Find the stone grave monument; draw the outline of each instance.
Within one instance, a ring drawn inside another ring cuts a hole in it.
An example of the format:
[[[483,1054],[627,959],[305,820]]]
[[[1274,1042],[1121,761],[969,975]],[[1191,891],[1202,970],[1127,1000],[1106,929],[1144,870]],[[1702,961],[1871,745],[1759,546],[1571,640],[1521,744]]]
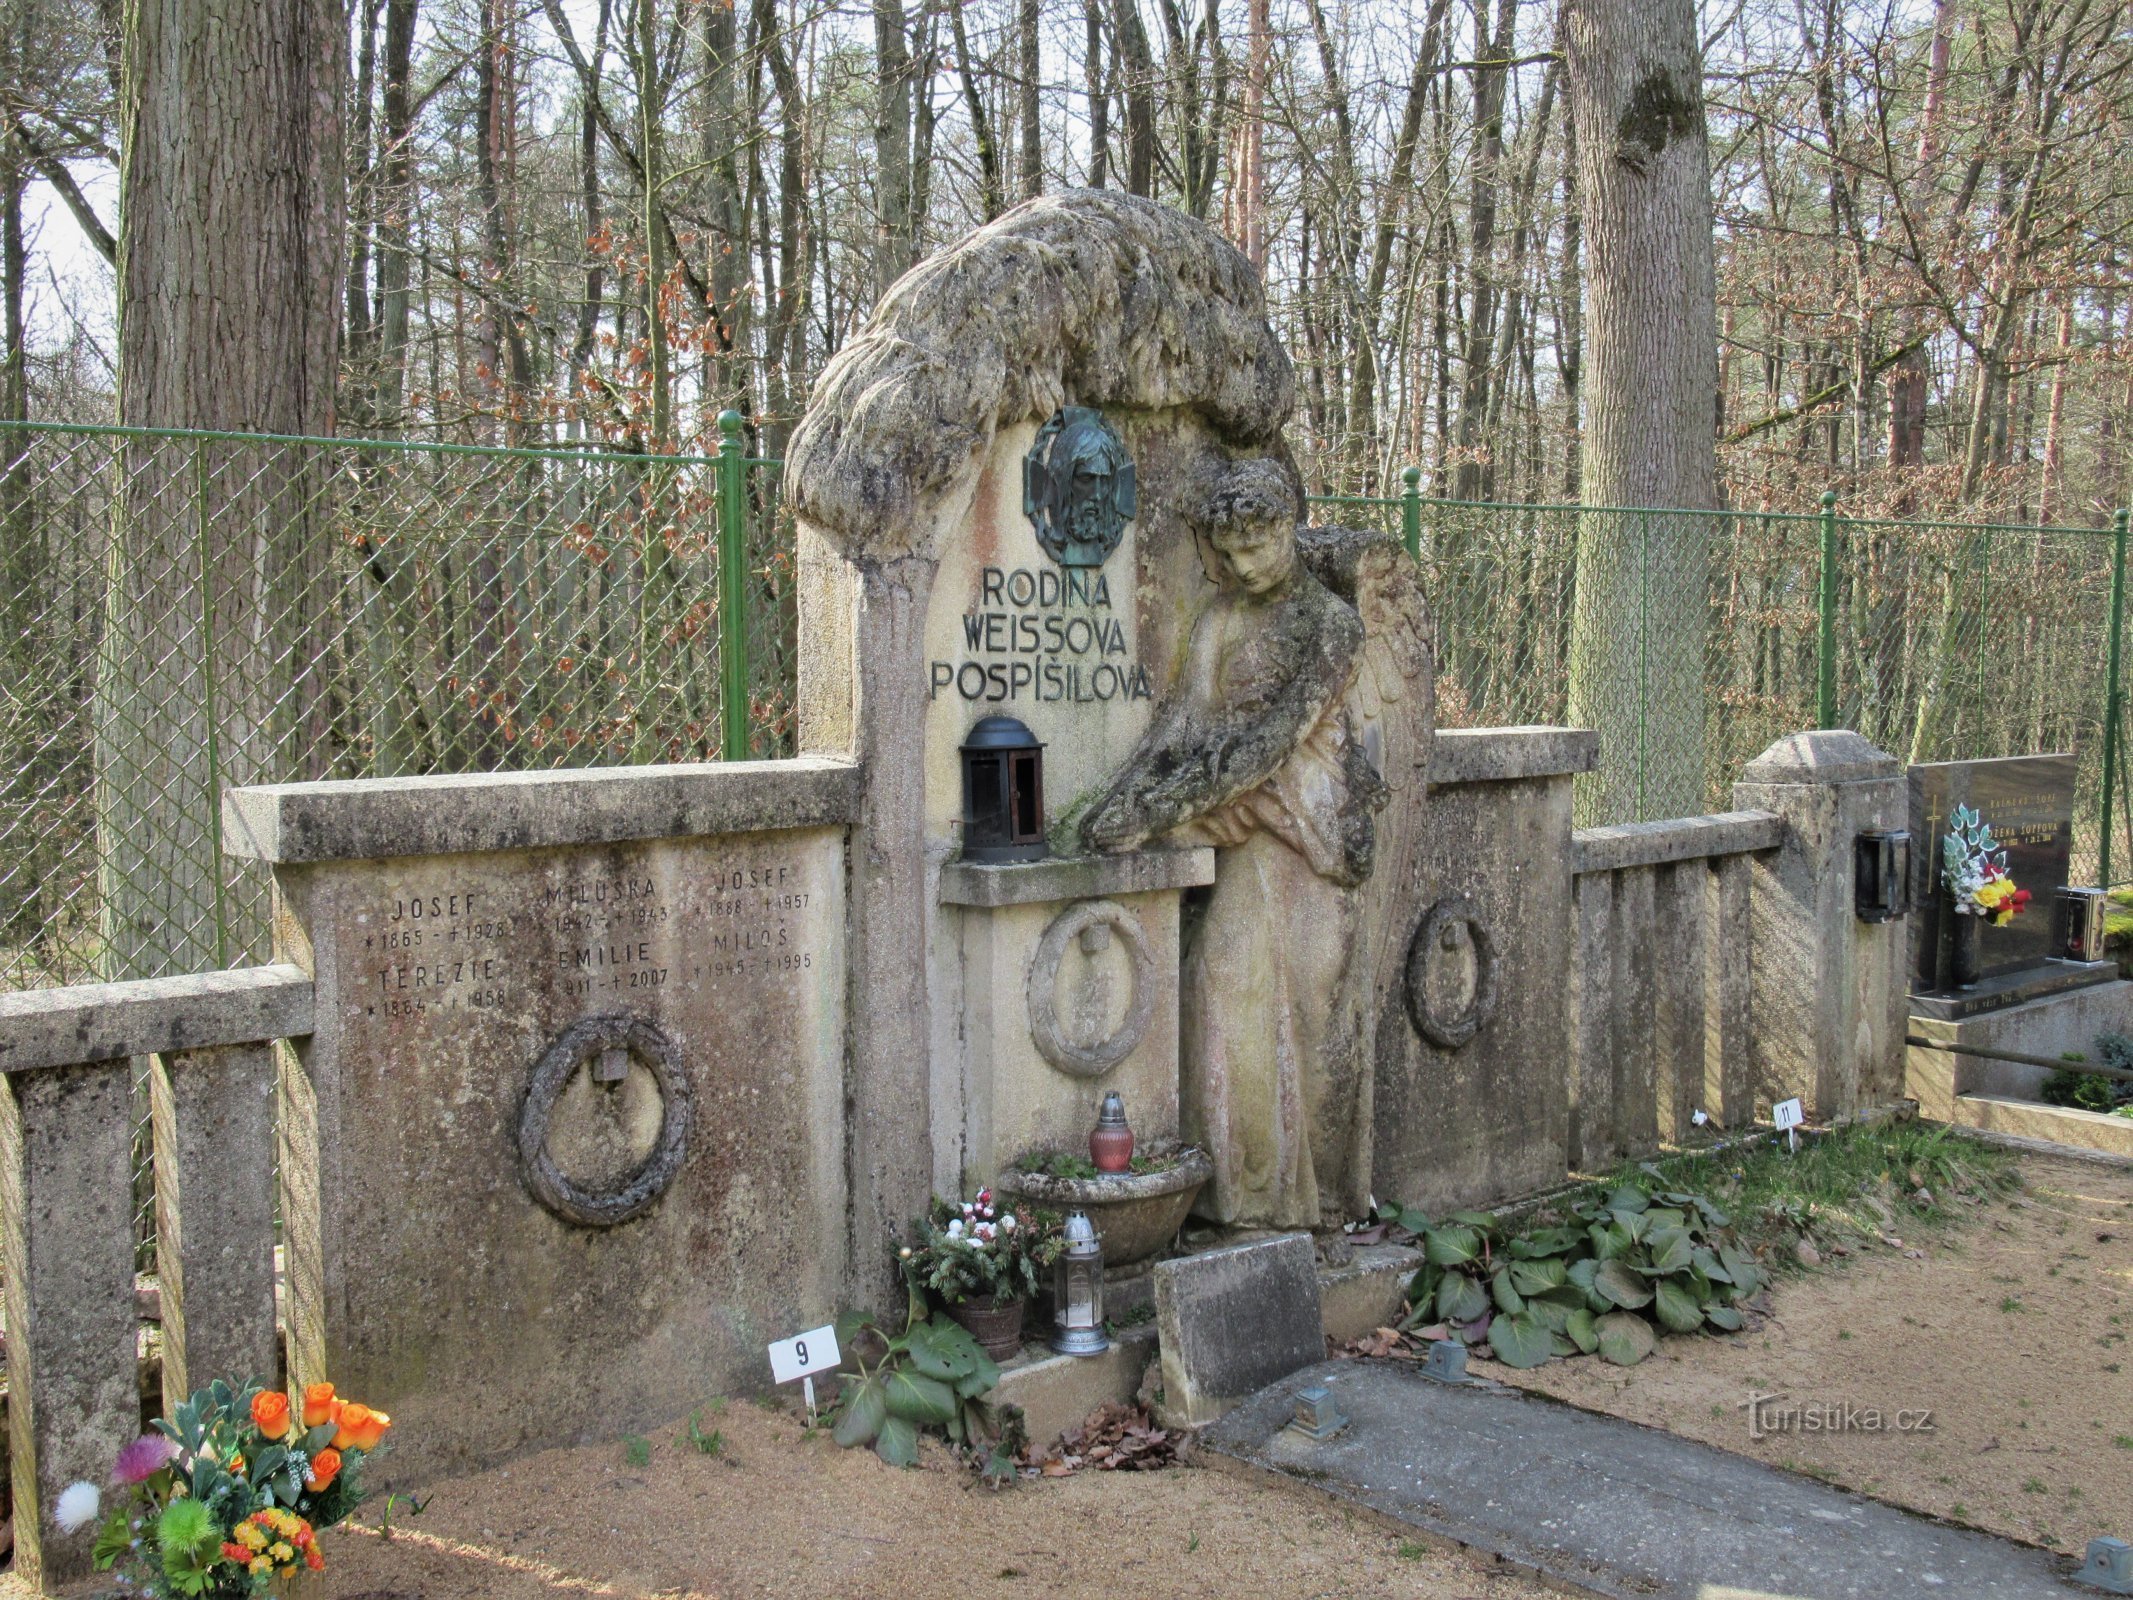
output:
[[[2102,1032],[2133,1032],[2133,984],[2119,980],[2115,963],[2072,961],[2056,956],[2055,895],[2069,883],[2077,758],[2065,753],[1912,766],[1909,771],[1912,866],[1911,1032],[1932,1041],[2054,1060],[2071,1051],[2088,1055]],[[1953,915],[1942,882],[1942,844],[1960,807],[1989,827],[2010,878],[2032,898],[2005,926]],[[2032,1098],[2052,1067],[1911,1047],[1908,1060],[1908,1087],[1927,1116],[1957,1120],[1956,1096],[1984,1095]],[[1977,978],[1969,984],[1957,983],[1952,948],[1959,931],[1977,939]]]
[[[1301,533],[1302,483],[1283,440],[1294,382],[1249,263],[1205,224],[1129,195],[1071,191],[1023,206],[904,276],[825,372],[788,453],[785,490],[800,522],[803,749],[857,758],[865,777],[852,892],[854,1034],[856,1271],[938,1191],[975,1187],[1032,1152],[1083,1149],[1103,1091],[1118,1088],[1143,1142],[1182,1136],[1214,1158],[1200,1210],[1225,1222],[1318,1228],[1358,1214],[1368,1198],[1374,1030],[1406,956],[1397,897],[1412,890],[1433,704],[1422,595],[1412,569],[1389,536]],[[1004,861],[972,833],[973,739],[1038,749],[1020,804],[1041,802],[1042,849],[1018,832]]]
[[[687,1397],[758,1381],[765,1343],[834,1310],[843,1248],[844,829],[858,786],[849,766],[805,761],[309,784],[236,790],[225,803],[230,848],[274,865],[280,953],[313,974],[315,1031],[299,1043],[283,1082],[281,1170],[291,1377],[374,1399],[401,1422],[391,1471],[401,1480],[666,1421]]]

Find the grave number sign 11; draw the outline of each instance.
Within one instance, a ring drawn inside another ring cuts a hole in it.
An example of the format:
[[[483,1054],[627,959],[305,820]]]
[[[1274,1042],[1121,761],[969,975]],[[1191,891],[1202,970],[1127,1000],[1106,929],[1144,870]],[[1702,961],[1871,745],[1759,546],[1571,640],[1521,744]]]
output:
[[[833,1325],[825,1325],[768,1345],[768,1349],[774,1382],[782,1384],[798,1379],[802,1380],[811,1423],[814,1419],[815,1403],[812,1375],[817,1371],[832,1371],[840,1364],[841,1356]]]
[[[1804,1123],[1804,1111],[1801,1099],[1796,1097],[1774,1104],[1773,1109],[1773,1122],[1776,1129],[1787,1134],[1790,1150],[1797,1151],[1797,1128]]]

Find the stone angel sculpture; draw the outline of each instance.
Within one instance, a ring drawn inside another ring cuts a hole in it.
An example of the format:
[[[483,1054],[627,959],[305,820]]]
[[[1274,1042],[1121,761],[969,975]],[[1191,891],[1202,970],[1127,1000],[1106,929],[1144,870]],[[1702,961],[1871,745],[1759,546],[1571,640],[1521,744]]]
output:
[[[1413,908],[1432,709],[1430,659],[1419,579],[1398,543],[1382,536],[1296,529],[1297,490],[1286,462],[1260,458],[1223,466],[1209,495],[1201,530],[1219,585],[1194,622],[1176,682],[1146,735],[1082,821],[1083,842],[1099,852],[1156,843],[1217,847],[1217,879],[1203,904],[1188,908],[1182,976],[1181,1120],[1186,1135],[1207,1148],[1216,1169],[1199,1209],[1222,1224],[1333,1229],[1368,1206],[1374,1043],[1380,1016],[1399,1027],[1406,919]]]

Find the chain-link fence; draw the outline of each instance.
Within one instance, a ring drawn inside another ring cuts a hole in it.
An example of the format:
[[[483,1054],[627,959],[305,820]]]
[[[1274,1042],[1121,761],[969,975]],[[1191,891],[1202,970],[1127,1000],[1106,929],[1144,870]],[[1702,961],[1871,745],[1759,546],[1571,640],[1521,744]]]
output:
[[[18,987],[199,970],[267,957],[267,878],[221,855],[219,794],[233,784],[786,754],[791,748],[794,657],[791,541],[774,504],[775,474],[749,472],[735,431],[722,458],[488,449],[29,425],[0,429],[7,661],[0,682],[0,986]],[[721,481],[732,482],[745,540],[725,553],[745,592],[721,609]],[[726,613],[748,617],[735,651]]]
[[[1835,514],[1703,513],[1467,504],[1410,497],[1316,499],[1313,513],[1331,521],[1363,519],[1401,532],[1424,566],[1439,640],[1439,721],[1448,727],[1562,721],[1600,731],[1601,770],[1578,781],[1578,818],[1587,825],[1723,809],[1742,766],[1783,734],[1821,725],[1854,728],[1907,763],[2071,750],[2079,757],[2073,876],[2091,883],[2133,871],[2114,627],[2125,558],[2123,533],[2110,528],[2045,528],[1843,518]],[[2118,740],[2105,739],[2117,707]]]

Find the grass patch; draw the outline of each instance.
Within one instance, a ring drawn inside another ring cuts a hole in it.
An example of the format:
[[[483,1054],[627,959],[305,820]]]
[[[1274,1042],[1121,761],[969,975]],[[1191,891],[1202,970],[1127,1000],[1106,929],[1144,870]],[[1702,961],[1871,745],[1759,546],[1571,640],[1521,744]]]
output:
[[[1968,1202],[2006,1195],[2021,1186],[2014,1152],[1976,1140],[1944,1125],[1901,1121],[1839,1129],[1803,1142],[1795,1155],[1780,1141],[1683,1157],[1661,1167],[1668,1187],[1705,1194],[1729,1213],[1737,1236],[1754,1245],[1768,1247],[1781,1270],[1792,1266],[1788,1245],[1795,1236],[1809,1234],[1824,1242],[1871,1241],[1885,1233],[1934,1228],[1958,1219],[1973,1208]],[[1632,1163],[1609,1177],[1601,1188],[1636,1179],[1641,1169]]]

